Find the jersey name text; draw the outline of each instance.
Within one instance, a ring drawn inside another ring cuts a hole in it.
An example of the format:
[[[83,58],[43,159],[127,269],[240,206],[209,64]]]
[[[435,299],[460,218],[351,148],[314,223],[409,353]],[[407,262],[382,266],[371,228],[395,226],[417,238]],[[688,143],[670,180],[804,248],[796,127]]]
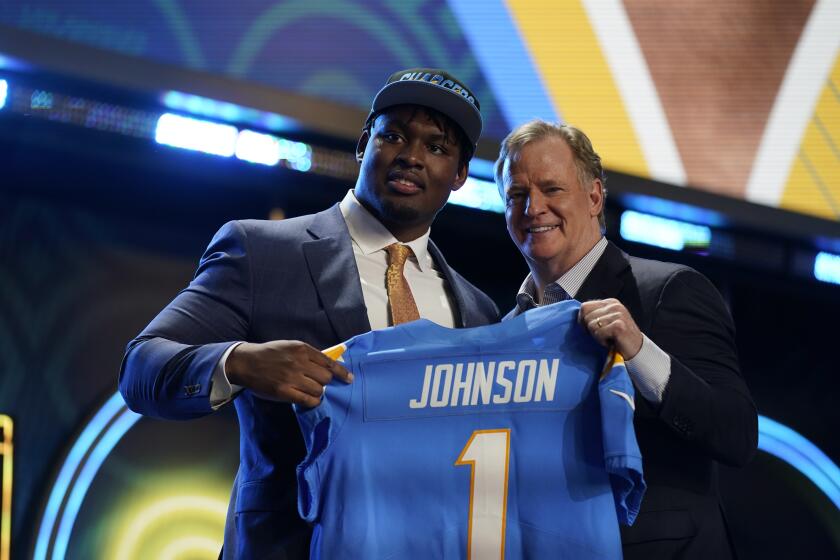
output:
[[[559,363],[559,359],[536,359],[519,360],[430,364],[426,365],[422,391],[419,397],[409,400],[409,406],[413,409],[468,406],[515,403],[524,403],[554,400]]]

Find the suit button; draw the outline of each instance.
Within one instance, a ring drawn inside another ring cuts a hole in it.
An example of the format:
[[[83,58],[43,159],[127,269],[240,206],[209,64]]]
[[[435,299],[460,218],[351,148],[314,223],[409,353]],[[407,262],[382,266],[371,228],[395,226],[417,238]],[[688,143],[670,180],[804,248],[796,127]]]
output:
[[[678,415],[673,418],[672,421],[673,426],[682,434],[686,436],[689,436],[692,430],[692,425],[690,421],[683,417]]]

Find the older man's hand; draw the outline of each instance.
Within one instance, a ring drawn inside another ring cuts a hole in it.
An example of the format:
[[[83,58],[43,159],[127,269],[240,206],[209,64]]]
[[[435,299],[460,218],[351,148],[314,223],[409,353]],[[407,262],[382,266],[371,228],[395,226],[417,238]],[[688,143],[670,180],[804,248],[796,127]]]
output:
[[[579,319],[581,323],[599,343],[607,347],[612,346],[627,360],[632,359],[640,351],[643,341],[643,335],[627,309],[621,302],[613,298],[608,299],[587,301],[581,304]]]

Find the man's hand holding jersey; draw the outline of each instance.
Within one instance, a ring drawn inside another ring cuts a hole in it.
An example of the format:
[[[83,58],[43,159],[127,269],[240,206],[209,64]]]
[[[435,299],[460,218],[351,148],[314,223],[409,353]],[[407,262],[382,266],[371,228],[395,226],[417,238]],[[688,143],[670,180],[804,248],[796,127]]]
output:
[[[608,347],[612,346],[627,360],[634,358],[641,348],[643,343],[643,335],[627,309],[619,300],[612,298],[600,300],[593,300],[582,303],[579,314],[579,321],[601,345]]]
[[[276,401],[289,402],[310,408],[319,405],[325,387],[335,377],[347,383],[353,382],[353,375],[346,368],[306,343],[290,340],[276,340],[263,343],[241,343],[230,354],[225,365],[225,371],[230,382],[248,389],[261,398]]]

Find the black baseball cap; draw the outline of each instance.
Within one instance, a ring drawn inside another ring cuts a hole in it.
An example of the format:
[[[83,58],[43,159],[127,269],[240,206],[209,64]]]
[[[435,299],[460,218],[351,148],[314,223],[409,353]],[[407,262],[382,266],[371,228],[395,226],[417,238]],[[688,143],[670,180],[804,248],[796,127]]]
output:
[[[447,116],[461,128],[475,149],[482,130],[482,121],[479,101],[462,82],[450,74],[440,69],[428,68],[412,68],[396,72],[389,77],[385,85],[374,98],[368,120],[375,114],[392,106],[406,104],[419,105],[434,109]]]

